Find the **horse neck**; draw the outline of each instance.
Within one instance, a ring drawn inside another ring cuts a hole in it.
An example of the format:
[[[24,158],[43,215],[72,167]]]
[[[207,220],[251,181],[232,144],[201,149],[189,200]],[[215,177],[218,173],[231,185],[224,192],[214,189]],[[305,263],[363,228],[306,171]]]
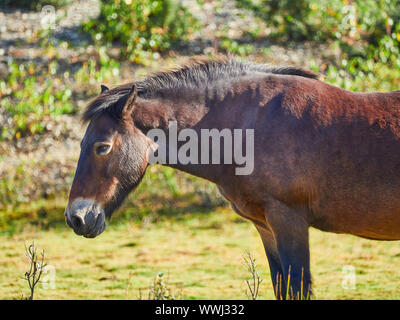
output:
[[[152,129],[160,129],[165,133],[167,144],[166,154],[168,155],[170,147],[169,141],[170,135],[170,127],[171,123],[176,123],[177,127],[177,134],[184,129],[194,129],[200,138],[200,131],[202,127],[207,127],[207,120],[204,119],[206,114],[210,111],[210,107],[206,101],[206,94],[200,94],[196,92],[192,94],[185,92],[180,95],[179,99],[172,100],[160,98],[154,98],[146,99],[138,98],[136,111],[134,113],[135,126],[142,130],[145,134]],[[208,180],[217,183],[221,174],[221,168],[219,165],[185,164],[178,163],[172,165],[168,159],[165,165],[179,170]],[[183,144],[186,142],[179,142]]]

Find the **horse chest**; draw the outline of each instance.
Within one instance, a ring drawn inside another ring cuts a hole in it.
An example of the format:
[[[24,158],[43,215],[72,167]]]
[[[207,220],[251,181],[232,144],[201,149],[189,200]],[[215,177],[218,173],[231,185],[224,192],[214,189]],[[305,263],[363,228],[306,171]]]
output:
[[[235,189],[219,186],[218,187],[220,192],[231,204],[232,208],[236,213],[245,218],[255,223],[264,225],[265,223],[264,211],[262,206],[257,204],[252,198],[241,192]]]

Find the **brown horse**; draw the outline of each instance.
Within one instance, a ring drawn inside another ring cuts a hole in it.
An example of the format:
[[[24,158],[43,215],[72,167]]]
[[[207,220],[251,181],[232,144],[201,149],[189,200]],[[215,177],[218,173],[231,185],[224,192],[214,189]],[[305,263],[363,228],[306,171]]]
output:
[[[168,134],[169,121],[176,121],[178,132],[189,127],[198,133],[202,129],[254,129],[254,170],[248,175],[235,175],[235,163],[227,164],[176,163],[167,165],[214,182],[237,213],[253,222],[263,241],[277,298],[308,298],[311,292],[308,230],[310,226],[324,231],[351,234],[370,239],[383,240],[400,240],[400,91],[385,93],[354,93],[330,85],[318,80],[314,73],[294,68],[274,68],[222,58],[216,59],[196,59],[181,68],[152,75],[144,80],[116,87],[110,90],[103,85],[101,93],[88,107],[82,118],[90,123],[81,144],[81,153],[65,213],[67,222],[77,234],[94,238],[105,229],[105,221],[138,184],[145,173],[150,157],[158,145],[146,135],[151,129],[158,128]]]

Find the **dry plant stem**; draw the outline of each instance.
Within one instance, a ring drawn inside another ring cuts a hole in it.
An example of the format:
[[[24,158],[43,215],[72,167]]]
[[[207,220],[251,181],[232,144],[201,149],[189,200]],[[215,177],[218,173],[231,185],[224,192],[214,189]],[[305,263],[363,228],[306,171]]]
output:
[[[175,298],[168,284],[169,277],[169,273],[167,277],[164,282],[163,273],[158,273],[153,279],[153,283],[149,286],[147,296],[147,300],[175,300]],[[142,300],[143,296],[142,291],[143,290],[139,289],[139,295],[138,300]]]
[[[246,266],[251,275],[251,280],[246,280],[246,285],[247,283],[248,290],[246,290],[246,296],[247,296],[249,300],[256,300],[258,296],[259,290],[260,285],[263,280],[261,279],[256,269],[256,265],[255,260],[252,256],[250,252],[246,251],[246,253],[244,257],[243,256],[244,263]]]
[[[47,265],[44,262],[44,249],[42,252],[40,258],[37,253],[37,248],[33,243],[27,247],[25,242],[25,254],[27,257],[30,264],[29,271],[26,272],[24,278],[28,283],[30,291],[30,296],[25,300],[33,300],[35,288],[40,279],[43,272],[43,268]]]
[[[128,278],[127,285],[125,293],[125,300],[128,300],[130,287],[131,285],[131,280],[133,275],[132,272],[129,272],[129,276]]]

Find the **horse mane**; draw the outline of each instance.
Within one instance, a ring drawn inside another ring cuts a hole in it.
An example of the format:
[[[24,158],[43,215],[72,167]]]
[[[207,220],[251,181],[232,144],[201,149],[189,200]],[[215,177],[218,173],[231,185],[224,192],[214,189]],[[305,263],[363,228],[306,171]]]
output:
[[[104,113],[116,118],[120,118],[123,106],[131,87],[135,84],[140,97],[145,98],[157,97],[157,94],[165,90],[174,90],[196,88],[204,88],[222,80],[236,78],[257,73],[288,75],[292,75],[315,79],[319,79],[316,73],[296,67],[273,67],[262,64],[256,64],[248,62],[242,62],[230,57],[221,56],[212,58],[202,57],[198,57],[192,58],[186,63],[181,66],[165,71],[154,73],[142,80],[121,85],[109,90],[105,91],[93,100],[88,106],[82,116],[82,121],[87,122]]]

